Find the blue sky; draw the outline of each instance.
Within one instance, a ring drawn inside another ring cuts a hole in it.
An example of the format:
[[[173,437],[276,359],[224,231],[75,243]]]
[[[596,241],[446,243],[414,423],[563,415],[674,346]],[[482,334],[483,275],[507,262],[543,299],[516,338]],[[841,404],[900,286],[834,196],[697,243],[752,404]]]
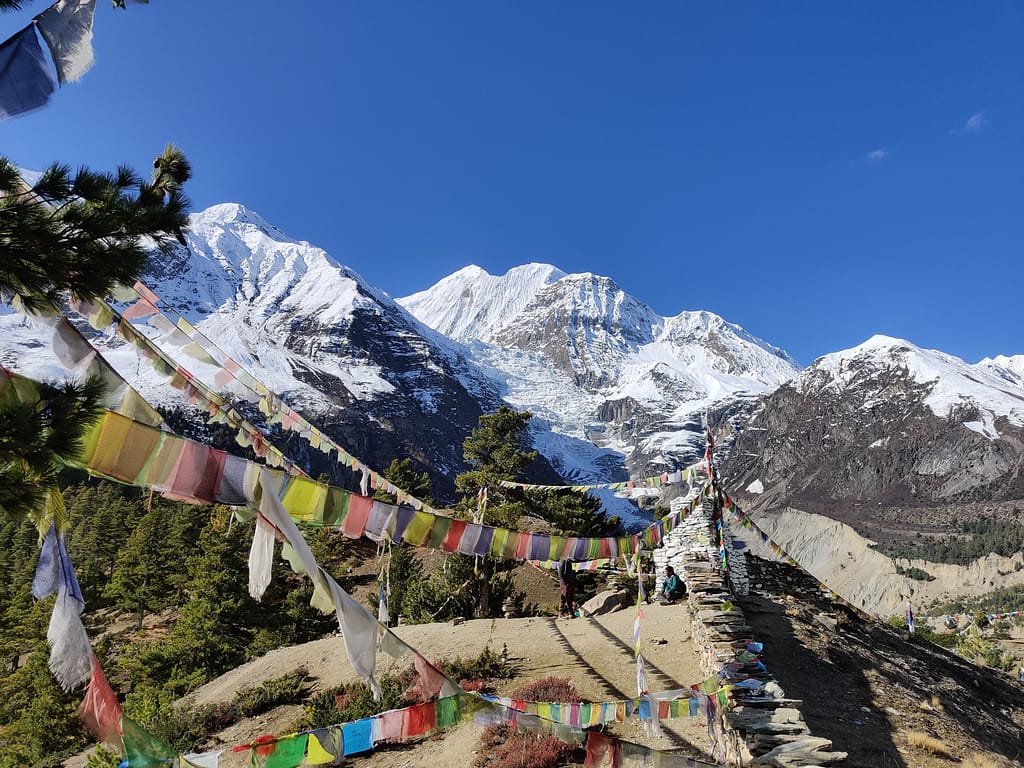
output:
[[[803,364],[882,332],[975,361],[987,355],[1024,353],[1024,44],[1024,5],[1015,2],[963,3],[478,2],[319,2],[163,0],[117,12],[99,0],[95,29],[96,67],[35,114],[0,123],[0,150],[24,167],[39,168],[54,160],[108,169],[125,162],[143,171],[168,140],[184,148],[196,170],[188,189],[196,210],[223,201],[241,201],[296,238],[310,240],[395,297],[414,292],[473,262],[496,274],[531,260],[607,275],[665,316],[689,309],[708,309],[787,350]],[[37,0],[27,12],[0,14],[4,39],[47,5]]]

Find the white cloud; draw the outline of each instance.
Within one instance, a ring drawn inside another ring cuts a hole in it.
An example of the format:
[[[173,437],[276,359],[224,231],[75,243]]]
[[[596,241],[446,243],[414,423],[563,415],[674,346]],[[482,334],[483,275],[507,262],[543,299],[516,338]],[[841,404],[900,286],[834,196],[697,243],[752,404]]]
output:
[[[865,155],[865,160],[870,164],[876,164],[881,162],[888,156],[888,152],[884,149],[879,148],[870,152]]]
[[[977,133],[987,128],[990,124],[982,111],[971,114],[960,129],[950,130],[953,135],[960,135],[972,133]]]

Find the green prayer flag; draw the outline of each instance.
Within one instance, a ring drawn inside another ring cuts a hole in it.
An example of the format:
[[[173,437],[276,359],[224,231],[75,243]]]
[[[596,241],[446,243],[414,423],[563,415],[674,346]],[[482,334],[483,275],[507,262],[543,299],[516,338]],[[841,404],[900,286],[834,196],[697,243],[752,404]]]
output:
[[[507,529],[497,528],[494,531],[490,546],[489,553],[491,557],[502,557],[505,545],[509,537],[509,532]]]
[[[458,695],[449,697],[438,699],[436,705],[436,721],[438,729],[443,729],[451,727],[459,723],[461,719],[461,714],[458,701]]]
[[[451,526],[452,519],[444,517],[435,517],[424,546],[433,549],[440,549]]]
[[[403,534],[404,541],[414,546],[422,546],[430,532],[434,521],[434,516],[428,513],[419,510],[415,515]]]
[[[265,759],[264,768],[296,768],[304,759],[309,734],[301,734],[296,736],[278,741],[275,750]]]
[[[123,732],[122,736],[129,768],[162,768],[170,766],[172,762],[178,755],[175,750],[147,731],[134,721],[123,715],[121,722]]]

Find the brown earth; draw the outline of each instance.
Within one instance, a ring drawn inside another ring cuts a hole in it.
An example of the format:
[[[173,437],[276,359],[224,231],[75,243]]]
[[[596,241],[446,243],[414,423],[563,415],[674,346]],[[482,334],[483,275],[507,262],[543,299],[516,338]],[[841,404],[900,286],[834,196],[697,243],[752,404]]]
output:
[[[836,750],[848,752],[849,768],[946,768],[957,765],[982,768],[1018,765],[1024,756],[1024,684],[999,671],[979,667],[940,647],[880,623],[860,618],[828,601],[811,577],[790,566],[750,557],[751,582],[760,586],[740,603],[758,640],[764,643],[763,660],[789,696],[803,700],[803,716],[814,734],[830,738]],[[924,740],[915,733],[933,738],[932,748],[948,750],[948,754],[936,754],[911,742]]]
[[[797,569],[750,557],[752,595],[739,601],[756,638],[764,643],[763,660],[789,696],[803,701],[802,712],[814,735],[832,739],[835,750],[848,752],[850,768],[1003,768],[1019,766],[1024,752],[1024,685],[1003,673],[973,665],[948,651],[879,623],[862,620],[824,599],[815,582]],[[506,653],[516,668],[515,678],[498,683],[500,695],[545,676],[570,677],[585,700],[600,701],[635,696],[635,669],[631,634],[636,610],[628,609],[607,616],[585,619],[515,618],[398,627],[396,633],[430,659],[474,657],[486,648]],[[237,691],[301,668],[308,670],[317,691],[354,680],[340,637],[332,636],[307,644],[275,650],[216,679],[187,698],[194,703],[229,702]],[[652,691],[685,687],[702,679],[686,605],[645,605],[641,636]],[[406,768],[442,768],[471,765],[480,747],[480,727],[468,720],[443,735],[349,759],[346,764]],[[639,723],[618,724],[613,733],[638,743],[700,757],[710,741],[697,718],[665,720],[662,738],[649,738]],[[249,743],[259,735],[290,733],[302,713],[301,705],[288,705],[235,724],[198,749],[214,749]],[[532,601],[544,605],[553,600],[554,583],[546,574],[525,567],[519,577],[531,585]],[[224,753],[222,768],[248,767],[249,753]],[[380,656],[381,671],[396,670],[408,664]],[[78,768],[85,762],[81,755],[66,764]],[[913,740],[949,753],[937,755]]]

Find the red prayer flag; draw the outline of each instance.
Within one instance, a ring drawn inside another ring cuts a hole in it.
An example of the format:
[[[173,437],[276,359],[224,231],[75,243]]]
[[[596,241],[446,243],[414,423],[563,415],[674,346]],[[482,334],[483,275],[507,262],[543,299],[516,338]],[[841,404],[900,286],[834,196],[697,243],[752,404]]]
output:
[[[105,677],[95,655],[92,656],[92,674],[85,697],[76,711],[83,722],[99,741],[118,746],[121,742],[119,721],[122,715],[122,709],[116,696]]]
[[[436,723],[435,702],[428,702],[409,708],[403,731],[403,740],[424,735],[434,730]]]

